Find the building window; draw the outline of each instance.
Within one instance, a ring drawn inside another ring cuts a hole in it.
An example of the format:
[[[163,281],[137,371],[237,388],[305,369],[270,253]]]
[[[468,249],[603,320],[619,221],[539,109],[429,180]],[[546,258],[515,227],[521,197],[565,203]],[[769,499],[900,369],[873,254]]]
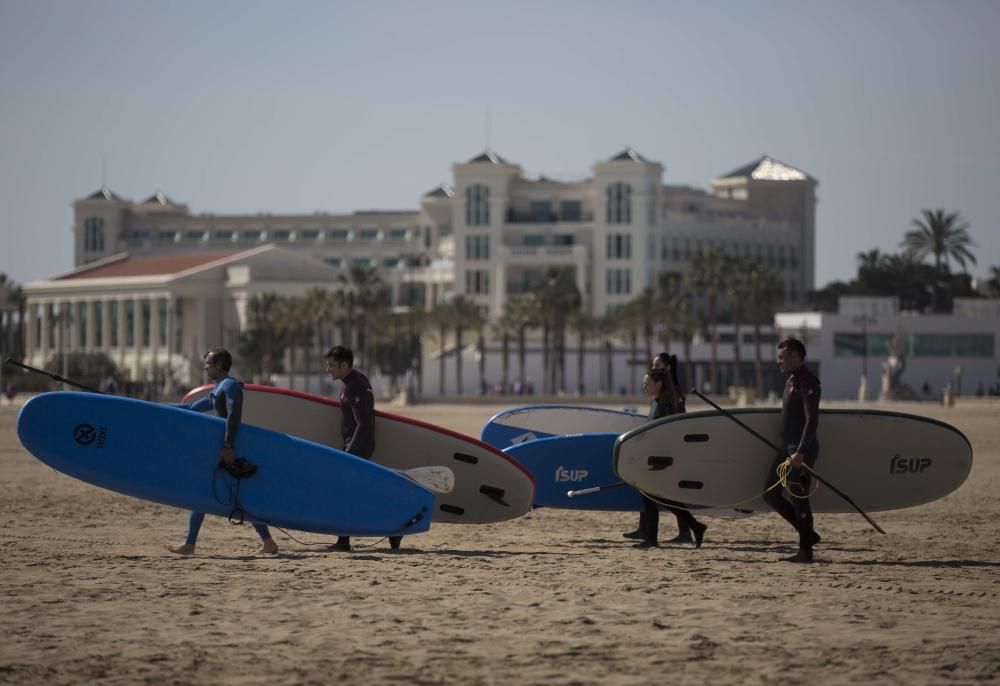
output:
[[[565,200],[560,203],[560,221],[569,222],[577,222],[581,220],[582,216],[582,202],[575,200]]]
[[[88,316],[88,303],[82,303],[77,304],[78,341],[77,343],[80,350],[85,349],[87,340]]]
[[[293,240],[293,235],[291,231],[287,229],[275,229],[270,232],[270,236],[271,240],[278,241],[288,241]]]
[[[125,310],[124,314],[125,322],[125,343],[126,347],[133,347],[135,344],[134,330],[135,312],[135,300],[127,300],[125,303]]]
[[[85,233],[84,234],[84,252],[103,252],[105,247],[104,234],[104,220],[99,217],[87,217],[84,222]]]
[[[143,299],[141,303],[142,329],[142,347],[150,347],[151,343],[151,302],[147,299]]]
[[[103,347],[104,336],[103,329],[103,311],[104,307],[102,302],[96,302],[94,309],[94,335],[95,347],[99,349],[99,348]]]
[[[389,232],[389,236],[390,240],[399,241],[406,240],[407,238],[408,230],[405,228],[392,228]]]
[[[622,183],[616,183],[608,186],[606,190],[607,220],[608,224],[631,224],[631,185]]]
[[[185,237],[187,241],[197,242],[200,241],[204,241],[206,237],[206,232],[202,230],[191,230],[186,232],[186,236]]]
[[[214,232],[213,236],[213,240],[218,241],[228,242],[233,241],[234,237],[234,232],[230,230],[219,230]]]
[[[553,236],[553,245],[562,246],[567,246],[574,245],[575,242],[575,238],[573,234],[557,234]]]
[[[327,235],[330,240],[339,241],[345,241],[350,240],[350,231],[347,229],[330,229]]]
[[[371,266],[371,258],[365,257],[360,257],[351,259],[351,266],[356,267],[366,268]]]
[[[324,259],[324,262],[333,267],[338,268],[342,268],[342,259],[339,257],[330,257]]]
[[[471,260],[486,260],[490,259],[490,236],[471,235],[466,237],[466,259]]]
[[[375,240],[379,238],[379,229],[374,229],[368,228],[366,229],[364,228],[360,230],[360,238],[363,240]]]
[[[531,247],[543,246],[545,243],[545,236],[542,234],[529,234],[523,236],[523,245]]]
[[[157,299],[157,314],[159,323],[158,344],[160,346],[166,347],[168,338],[168,303],[166,299]]]
[[[624,269],[609,269],[607,272],[607,293],[611,295],[627,295],[631,293],[631,274],[630,270]]]
[[[489,294],[490,290],[490,286],[489,271],[485,270],[468,270],[466,273],[466,293],[470,294],[481,295]]]
[[[488,226],[490,223],[489,200],[490,192],[487,186],[477,184],[466,188],[466,224],[470,226]]]
[[[242,236],[243,240],[250,241],[258,241],[264,239],[264,233],[262,230],[254,229],[250,229],[242,231]]]
[[[452,235],[452,227],[449,223],[444,225],[441,225],[438,229],[438,238],[445,238]]]
[[[607,259],[631,259],[631,234],[609,234],[607,237]]]
[[[382,267],[391,269],[399,267],[400,263],[400,259],[397,257],[389,257],[382,260]]]
[[[321,234],[320,230],[316,229],[306,229],[301,232],[301,236],[302,240],[309,241],[314,241],[319,240]]]
[[[108,327],[109,335],[109,345],[112,347],[118,347],[120,343],[119,342],[118,325],[119,321],[119,302],[116,300],[110,302]]]
[[[554,220],[551,210],[551,203],[548,201],[532,201],[530,204],[530,220],[534,223],[541,223],[550,222]]]
[[[183,326],[184,322],[183,313],[182,300],[179,299],[174,301],[174,334],[175,338],[174,349],[176,351],[182,351],[183,331]]]
[[[177,242],[179,237],[179,232],[171,230],[165,230],[159,232],[157,237],[160,242]]]

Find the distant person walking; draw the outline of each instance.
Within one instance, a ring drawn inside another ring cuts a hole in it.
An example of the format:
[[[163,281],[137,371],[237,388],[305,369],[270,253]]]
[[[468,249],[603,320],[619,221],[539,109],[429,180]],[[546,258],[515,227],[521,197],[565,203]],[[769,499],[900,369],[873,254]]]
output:
[[[364,374],[353,368],[354,359],[352,350],[343,346],[335,346],[325,354],[327,369],[332,380],[341,380],[343,387],[339,398],[342,414],[342,435],[344,442],[344,451],[370,460],[375,453],[375,441],[374,426],[375,420],[374,395],[370,382]],[[350,551],[350,536],[340,536],[333,546],[334,550]],[[398,550],[401,544],[402,536],[389,536],[391,550]]]
[[[780,370],[789,375],[785,383],[782,400],[781,423],[784,443],[787,447],[789,470],[786,484],[792,497],[790,503],[779,489],[770,490],[763,499],[798,531],[799,546],[797,553],[784,560],[796,563],[813,563],[813,546],[822,540],[814,530],[813,516],[809,500],[810,476],[801,465],[814,466],[819,454],[817,435],[821,387],[819,379],[807,369],[805,364],[806,350],[802,341],[792,338],[779,342],[777,359]],[[770,488],[778,482],[777,467],[787,459],[782,454],[774,461],[766,487]]]
[[[234,449],[237,433],[241,423],[243,398],[243,383],[229,376],[232,363],[232,354],[224,348],[216,348],[204,354],[204,370],[209,379],[216,384],[208,396],[192,404],[180,404],[174,406],[198,412],[214,410],[216,416],[226,419],[224,436],[219,454],[219,462],[225,465],[232,465],[236,462]],[[177,546],[164,546],[168,551],[183,555],[190,555],[194,553],[199,532],[205,517],[204,513],[192,511],[189,516],[188,532],[184,544]],[[263,542],[257,553],[274,554],[279,550],[266,525],[254,523],[254,527]]]

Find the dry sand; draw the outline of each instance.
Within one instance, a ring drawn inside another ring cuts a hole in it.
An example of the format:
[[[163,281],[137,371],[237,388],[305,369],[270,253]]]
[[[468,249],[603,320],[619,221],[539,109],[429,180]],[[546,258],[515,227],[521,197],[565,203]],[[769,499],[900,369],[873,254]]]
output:
[[[277,533],[281,555],[254,557],[255,532],[210,516],[205,522],[196,557],[181,558],[163,551],[161,544],[181,542],[187,521],[185,512],[104,491],[57,473],[28,455],[15,438],[15,409],[0,407],[0,597],[0,683],[254,683],[554,684],[959,683],[1000,680],[1000,404],[968,404],[949,409],[931,405],[893,406],[951,422],[968,436],[976,453],[971,477],[958,492],[927,506],[875,515],[889,535],[879,536],[857,515],[819,515],[816,524],[824,539],[813,567],[778,562],[793,551],[791,530],[773,513],[740,520],[710,520],[705,546],[635,551],[620,534],[634,526],[636,515],[542,510],[508,523],[483,526],[441,525],[405,540],[403,554],[391,554],[385,542],[347,554],[320,552]],[[396,411],[475,435],[500,405],[421,405]],[[301,540],[327,540],[302,533]]]

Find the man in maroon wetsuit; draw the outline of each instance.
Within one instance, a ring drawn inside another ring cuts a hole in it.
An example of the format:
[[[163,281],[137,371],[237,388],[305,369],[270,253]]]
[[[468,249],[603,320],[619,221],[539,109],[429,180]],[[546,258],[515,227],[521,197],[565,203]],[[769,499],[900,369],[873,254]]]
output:
[[[353,351],[343,346],[334,346],[326,354],[327,369],[332,379],[342,381],[343,388],[339,399],[343,416],[342,423],[342,435],[344,442],[344,451],[370,460],[375,450],[375,440],[374,427],[375,418],[373,390],[367,377],[353,368]],[[337,550],[350,550],[350,536],[340,536],[333,548]],[[391,550],[398,550],[403,536],[389,536]]]
[[[796,339],[790,338],[778,343],[778,363],[781,371],[789,374],[785,384],[782,402],[781,425],[790,467],[787,484],[792,497],[790,503],[779,489],[770,490],[763,499],[780,515],[796,528],[799,536],[799,548],[796,554],[785,559],[790,562],[809,563],[813,561],[812,547],[821,540],[813,528],[813,517],[808,497],[810,486],[809,472],[802,465],[813,466],[819,454],[817,434],[821,388],[819,379],[805,367],[806,352],[804,344]],[[786,459],[783,455],[778,457],[771,471],[767,486],[773,486],[778,480],[775,468]]]

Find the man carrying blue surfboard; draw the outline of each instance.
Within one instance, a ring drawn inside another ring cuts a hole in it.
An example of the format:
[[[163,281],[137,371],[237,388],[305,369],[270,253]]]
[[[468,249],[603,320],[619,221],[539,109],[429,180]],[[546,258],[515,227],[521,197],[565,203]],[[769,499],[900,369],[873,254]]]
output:
[[[236,435],[242,420],[243,383],[229,376],[232,363],[232,354],[224,348],[215,348],[204,355],[204,370],[209,380],[216,384],[209,395],[192,404],[180,404],[175,406],[198,412],[214,411],[217,416],[226,419],[225,433],[219,455],[219,462],[234,476],[250,476],[252,468],[238,462],[234,452]],[[205,517],[205,513],[192,511],[189,516],[188,533],[184,544],[177,546],[164,546],[168,551],[183,555],[193,554],[200,529]],[[254,523],[254,527],[263,542],[257,553],[274,554],[279,550],[266,525]]]
[[[821,387],[819,379],[807,369],[805,364],[806,350],[802,341],[792,338],[779,342],[777,359],[780,370],[789,374],[785,384],[782,401],[781,424],[784,444],[787,448],[789,470],[786,484],[792,498],[790,503],[783,495],[780,489],[770,489],[763,498],[771,507],[798,531],[799,545],[797,553],[784,560],[797,563],[811,563],[813,559],[812,547],[820,541],[820,536],[813,530],[813,516],[808,496],[810,483],[809,472],[801,466],[813,467],[820,451],[817,436]],[[786,456],[778,456],[766,487],[773,487],[778,481],[777,466],[785,461]]]
[[[375,437],[374,424],[375,420],[374,395],[370,382],[365,375],[353,368],[354,355],[351,349],[339,345],[330,349],[325,356],[328,372],[333,380],[340,380],[343,385],[339,400],[343,416],[342,423],[342,435],[344,442],[344,451],[370,460],[375,453]],[[336,550],[350,551],[350,536],[340,536],[332,548]],[[398,550],[403,536],[389,536],[391,550]]]

